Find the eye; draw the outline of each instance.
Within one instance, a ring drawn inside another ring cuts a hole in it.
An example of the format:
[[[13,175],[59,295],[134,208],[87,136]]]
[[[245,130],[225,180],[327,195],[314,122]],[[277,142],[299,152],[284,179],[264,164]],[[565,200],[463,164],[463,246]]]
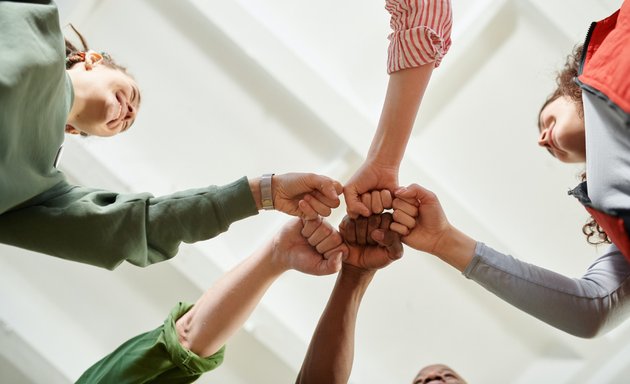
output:
[[[556,120],[554,116],[549,116],[547,119],[546,123],[545,125],[547,129],[552,129],[555,124]]]

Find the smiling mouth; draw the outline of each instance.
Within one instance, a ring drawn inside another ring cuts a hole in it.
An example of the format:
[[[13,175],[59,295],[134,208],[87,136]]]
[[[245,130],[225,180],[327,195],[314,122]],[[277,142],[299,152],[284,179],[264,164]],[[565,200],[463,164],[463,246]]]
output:
[[[554,133],[554,129],[553,127],[549,129],[549,144],[551,148],[551,149],[554,153],[554,157],[555,155],[557,158],[557,154],[561,154],[565,152],[559,148],[556,142],[553,133]]]
[[[123,107],[124,102],[119,94],[117,92],[116,97],[116,98],[118,102],[118,112],[116,115],[116,117],[109,121],[107,124],[108,127],[112,128],[116,126],[123,120],[124,116],[124,105]]]

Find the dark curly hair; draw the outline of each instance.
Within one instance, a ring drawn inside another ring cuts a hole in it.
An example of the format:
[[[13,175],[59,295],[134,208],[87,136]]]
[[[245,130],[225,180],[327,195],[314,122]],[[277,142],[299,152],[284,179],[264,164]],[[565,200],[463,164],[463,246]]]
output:
[[[538,128],[541,129],[540,115],[546,106],[560,97],[566,97],[573,101],[576,105],[580,118],[584,117],[583,113],[582,94],[581,89],[575,80],[577,79],[579,66],[583,51],[583,45],[576,45],[571,54],[567,56],[563,69],[559,71],[556,77],[556,88],[547,98],[540,109],[538,116]],[[604,243],[611,243],[610,239],[604,230],[600,227],[592,216],[591,216],[583,226],[582,231],[585,236],[588,243],[594,245],[598,245]],[[580,176],[583,182],[586,180],[586,174],[584,171]]]
[[[556,80],[556,88],[547,98],[541,107],[538,114],[538,118],[546,106],[560,97],[565,96],[572,100],[576,105],[581,118],[583,118],[583,109],[581,89],[575,80],[577,78],[579,66],[583,50],[583,45],[581,44],[575,46],[571,54],[567,56],[563,69],[557,73]],[[538,119],[538,125],[540,130],[540,119]]]
[[[589,216],[587,223],[582,226],[582,232],[586,237],[587,243],[594,245],[598,245],[606,243],[608,244],[612,243],[611,239],[609,238],[607,234],[603,229],[596,221],[592,216]],[[581,177],[582,181],[586,181],[586,172],[582,172]]]

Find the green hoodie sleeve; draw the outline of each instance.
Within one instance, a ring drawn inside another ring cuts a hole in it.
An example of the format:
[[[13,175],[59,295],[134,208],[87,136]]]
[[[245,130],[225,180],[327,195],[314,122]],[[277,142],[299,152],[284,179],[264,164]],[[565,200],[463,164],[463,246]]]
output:
[[[70,260],[114,270],[124,260],[141,267],[169,259],[175,255],[181,242],[192,243],[211,238],[227,230],[231,223],[258,213],[247,178],[244,177],[228,185],[188,190],[161,197],[154,197],[148,193],[134,194],[119,194],[107,191],[70,185],[64,182],[15,209],[0,216],[0,242]]]
[[[99,384],[103,383],[130,384],[185,384],[194,382],[204,373],[214,369],[223,363],[225,347],[209,357],[200,357],[180,344],[175,324],[177,320],[192,308],[192,304],[180,303],[173,308],[163,325],[151,331],[137,336],[125,342],[114,351],[93,365],[77,380],[75,384]]]

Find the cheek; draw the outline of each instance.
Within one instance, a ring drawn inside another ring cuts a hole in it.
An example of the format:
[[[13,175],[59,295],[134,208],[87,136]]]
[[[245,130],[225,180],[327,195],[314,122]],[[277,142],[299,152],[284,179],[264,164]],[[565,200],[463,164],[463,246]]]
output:
[[[571,142],[575,144],[579,144],[583,146],[585,141],[585,129],[583,120],[578,117],[574,117],[570,122],[567,128],[567,135],[571,141]]]

